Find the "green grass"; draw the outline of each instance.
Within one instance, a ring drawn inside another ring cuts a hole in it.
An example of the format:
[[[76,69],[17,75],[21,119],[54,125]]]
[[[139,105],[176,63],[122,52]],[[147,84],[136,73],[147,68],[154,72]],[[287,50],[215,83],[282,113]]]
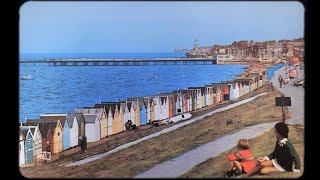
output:
[[[226,152],[225,152],[214,158],[210,158],[210,159],[196,166],[181,176],[183,178],[224,178],[225,173],[228,168],[228,164],[227,155],[231,152],[236,152],[236,146],[234,148]],[[249,140],[251,148],[250,148],[256,158],[265,156],[271,153],[274,149],[276,140],[274,134],[274,129],[273,129],[253,139]],[[301,172],[303,172],[304,168],[304,127],[300,125],[289,125],[290,132],[289,133],[289,138],[296,150],[300,157],[301,163]],[[255,175],[251,178],[296,178],[301,177],[302,173],[284,172],[282,173],[275,173],[268,175]]]

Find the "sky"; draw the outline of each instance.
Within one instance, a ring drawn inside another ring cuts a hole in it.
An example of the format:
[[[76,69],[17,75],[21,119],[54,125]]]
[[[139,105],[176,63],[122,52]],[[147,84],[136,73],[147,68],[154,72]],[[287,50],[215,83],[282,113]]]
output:
[[[262,41],[300,38],[304,36],[304,6],[298,2],[195,2],[171,2],[167,1],[151,2],[142,1],[131,2],[36,2],[28,1],[21,6],[19,12],[19,47],[20,53],[90,53],[147,52],[171,52],[176,48],[193,49],[194,37],[198,37],[199,46],[224,45],[230,44],[235,41],[245,40]]]

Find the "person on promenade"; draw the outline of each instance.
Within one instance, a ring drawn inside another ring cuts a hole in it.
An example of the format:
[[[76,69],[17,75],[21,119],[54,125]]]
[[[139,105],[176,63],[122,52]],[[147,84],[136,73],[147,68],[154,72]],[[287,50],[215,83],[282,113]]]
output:
[[[87,137],[84,135],[81,139],[81,148],[82,152],[86,153],[87,152],[86,148],[87,150]]]
[[[249,141],[246,139],[240,139],[237,146],[238,150],[237,152],[228,154],[229,164],[230,165],[229,169],[226,173],[226,177],[230,177],[234,175],[238,175],[249,172],[250,171],[256,166],[256,162],[252,153],[249,149]]]
[[[275,125],[275,136],[277,140],[276,143],[275,148],[273,152],[267,156],[258,158],[259,165],[258,165],[249,172],[246,174],[241,175],[240,177],[247,177],[255,174],[259,172],[260,172],[260,174],[266,175],[275,172],[283,172],[287,171],[294,172],[300,172],[300,158],[295,149],[291,143],[288,139],[288,135],[289,131],[288,127],[285,123],[281,122],[280,122]],[[293,169],[292,170],[293,162],[295,163],[295,168]]]
[[[48,159],[51,159],[51,147],[49,141],[47,141],[46,152],[46,157],[44,158]]]
[[[130,120],[126,122],[125,125],[125,130],[128,131],[130,130],[130,125],[131,127],[130,121]]]
[[[282,88],[283,80],[282,76],[280,74],[278,78],[278,79],[280,86],[280,88]]]

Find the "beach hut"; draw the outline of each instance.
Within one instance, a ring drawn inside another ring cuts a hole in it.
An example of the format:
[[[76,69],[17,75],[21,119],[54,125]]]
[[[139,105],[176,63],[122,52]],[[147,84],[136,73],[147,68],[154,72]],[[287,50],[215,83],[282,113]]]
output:
[[[79,137],[83,137],[85,134],[85,123],[84,118],[82,113],[77,113],[75,114],[76,116],[78,127],[78,133]],[[80,139],[78,139],[78,143],[80,146]]]
[[[132,103],[132,104],[134,111],[134,120],[132,120],[136,126],[140,126],[140,108],[139,101],[143,101],[143,98],[135,97],[133,98],[128,98],[127,101]]]
[[[43,120],[44,120],[44,124],[50,124],[50,128],[53,136],[53,146],[50,146],[54,148],[53,149],[52,154],[56,154],[57,153],[62,152],[63,148],[63,126],[66,119],[66,115],[68,114],[56,114],[46,113],[48,114],[44,114],[40,115],[40,119]],[[42,149],[45,150],[47,145],[46,142],[42,141]],[[42,132],[41,134],[43,135]],[[39,128],[40,130],[40,127]],[[41,130],[40,131],[41,133]]]
[[[205,90],[206,94],[205,99],[205,106],[208,106],[213,104],[213,87],[210,85],[205,85]]]
[[[154,97],[148,96],[150,97],[144,97],[144,101],[147,106],[147,121],[149,122],[150,120],[153,121],[155,120],[155,109],[154,107],[155,105],[153,101]]]
[[[190,106],[191,111],[193,111],[197,110],[197,94],[196,90],[192,89],[191,90],[191,108]]]
[[[76,113],[69,113],[71,114],[66,115],[70,117],[69,119],[70,135],[70,147],[74,147],[78,145],[79,143],[79,126],[77,118]],[[73,116],[73,120],[72,118]]]
[[[25,157],[25,161],[24,161],[26,164],[34,162],[33,161],[33,139],[32,134],[29,128],[21,128],[22,133],[25,138],[24,146],[25,154],[24,152]]]
[[[111,110],[111,104],[109,103],[98,103],[100,104],[95,104],[95,108],[103,108],[105,112],[105,115],[107,119],[107,124],[106,122],[107,130],[107,135],[105,136],[108,136],[114,133],[112,132],[113,120],[113,116]]]
[[[222,94],[223,96],[222,101],[226,101],[230,99],[230,91],[229,87],[226,83],[222,83],[221,87],[222,85]]]
[[[171,98],[172,108],[172,117],[173,117],[177,115],[177,106],[178,94],[176,93],[170,93],[172,94]]]
[[[213,88],[213,100],[214,102],[212,103],[217,104],[221,102],[221,93],[220,84],[218,83],[212,83],[211,85]]]
[[[239,90],[239,97],[243,96],[244,95],[243,84],[240,80],[239,82],[236,78],[235,82],[237,83]]]
[[[239,98],[239,88],[236,82],[230,82],[229,81],[228,86],[230,90],[230,95],[229,93],[230,100],[237,100],[235,99]]]
[[[95,108],[103,108],[105,113],[106,120],[107,124],[106,122],[106,128],[107,130],[106,129],[107,135],[105,136],[108,136],[112,134],[113,134],[113,117],[114,115],[111,109],[112,104],[115,104],[112,102],[102,102],[98,104],[95,104]],[[115,111],[115,108],[114,109]]]
[[[202,91],[201,88],[203,87],[188,87],[188,89],[192,89],[193,90],[195,94],[194,93],[196,100],[196,109],[200,109],[200,108],[204,107],[204,99],[202,95]],[[204,90],[204,87],[203,88]]]
[[[25,136],[22,130],[21,129],[20,127],[19,132],[19,166],[20,166],[24,165],[26,161],[25,152]]]
[[[87,142],[95,142],[100,140],[100,124],[99,119],[97,115],[98,114],[83,114],[84,119],[85,123],[85,134],[87,138]]]
[[[88,107],[84,107],[80,109],[76,109],[77,114],[78,113],[89,114],[96,114],[98,118],[99,122],[100,130],[100,138],[103,138],[107,136],[107,116],[104,108]]]
[[[22,125],[21,128],[30,129],[33,139],[33,156],[40,155],[42,152],[42,136],[39,129],[38,124],[34,122],[38,122],[31,119],[27,119],[25,123],[21,124]]]
[[[79,127],[77,118],[76,113],[68,113],[67,116],[67,118],[65,122],[66,123],[65,126],[67,125],[69,128],[69,147],[74,147],[78,145],[79,141]],[[68,147],[65,145],[65,141],[63,141],[64,143],[64,148]],[[64,130],[63,133],[65,133]],[[65,137],[64,135],[63,137]]]
[[[136,112],[135,114],[135,107],[136,107],[134,103],[132,102],[128,102],[127,104],[130,115],[130,119],[134,125],[135,124],[137,126],[135,119],[136,119],[135,116]]]
[[[176,104],[177,108],[178,109],[177,114],[182,114],[189,111],[189,101],[188,103],[190,96],[190,90],[177,90],[179,91],[174,91],[172,92],[177,94],[178,100]]]
[[[30,129],[33,136],[33,156],[40,155],[42,152],[42,136],[39,129],[38,125],[34,126],[30,126]]]
[[[154,97],[155,107],[155,120],[161,120],[169,118],[169,102],[168,104],[169,99],[169,95],[165,93],[161,93],[163,94],[158,94]]]
[[[68,119],[64,121],[64,125],[62,126],[63,128],[63,140],[62,138],[63,146],[63,150],[66,150],[70,148],[70,129],[68,121]]]
[[[147,116],[148,118],[147,111],[147,106],[143,100],[142,100],[137,103],[139,103],[140,113],[140,125],[143,125],[147,124]]]
[[[110,103],[111,107],[111,113],[113,118],[112,119],[112,133],[115,134],[116,134],[123,131],[124,127],[123,129],[123,116],[121,105],[120,103]]]

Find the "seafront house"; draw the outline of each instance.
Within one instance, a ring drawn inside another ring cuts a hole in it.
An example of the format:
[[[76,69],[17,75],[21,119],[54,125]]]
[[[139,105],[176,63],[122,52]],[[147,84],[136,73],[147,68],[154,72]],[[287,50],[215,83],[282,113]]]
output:
[[[83,114],[84,119],[85,123],[85,134],[87,138],[87,142],[95,142],[100,140],[100,127],[99,116],[98,118],[97,114]]]

